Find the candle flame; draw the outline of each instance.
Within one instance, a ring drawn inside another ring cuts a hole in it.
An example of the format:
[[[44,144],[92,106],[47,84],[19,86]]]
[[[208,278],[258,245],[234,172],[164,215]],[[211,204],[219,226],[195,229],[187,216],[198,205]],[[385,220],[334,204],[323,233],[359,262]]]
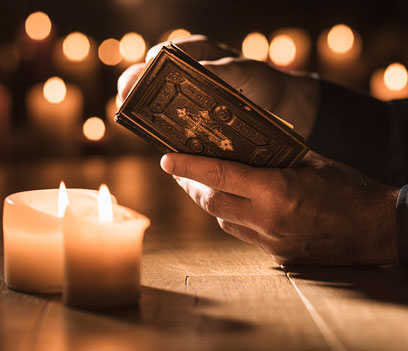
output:
[[[269,56],[273,63],[280,66],[287,66],[292,63],[295,59],[297,50],[296,45],[292,37],[286,34],[279,34],[272,40],[269,49]]]
[[[334,52],[338,54],[344,54],[351,50],[353,46],[354,42],[354,34],[351,28],[343,24],[338,24],[331,28],[328,34],[327,39],[327,43],[330,49]]]
[[[386,86],[389,90],[395,91],[399,91],[403,89],[407,86],[408,78],[408,74],[405,66],[399,63],[394,63],[389,65],[386,69],[384,73],[384,82]]]
[[[119,48],[121,54],[124,59],[128,61],[134,62],[142,60],[145,54],[146,48],[146,42],[140,34],[136,33],[129,33],[124,35],[120,41]]]
[[[25,29],[27,34],[31,39],[36,40],[43,40],[49,36],[52,28],[52,24],[50,19],[48,15],[42,12],[38,11],[33,13],[28,16],[25,22]]]
[[[60,218],[64,217],[65,211],[69,201],[68,198],[68,196],[65,184],[62,180],[60,183],[59,189],[58,200],[58,217]]]
[[[99,221],[102,222],[113,222],[113,213],[111,196],[108,187],[104,184],[102,184],[99,189]]]
[[[269,44],[267,39],[264,34],[257,32],[253,32],[248,34],[245,38],[242,43],[242,52],[245,57],[251,59],[261,61],[265,61],[268,56],[268,52]]]
[[[71,61],[78,62],[85,60],[88,56],[91,48],[90,42],[88,38],[85,34],[79,32],[75,32],[70,34],[64,39],[63,44],[63,52],[66,58]]]

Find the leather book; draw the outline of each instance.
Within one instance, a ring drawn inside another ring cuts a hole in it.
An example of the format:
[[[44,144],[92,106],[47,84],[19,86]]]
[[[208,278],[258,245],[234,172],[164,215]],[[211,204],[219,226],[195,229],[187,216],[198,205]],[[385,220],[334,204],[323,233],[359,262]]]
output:
[[[295,133],[292,127],[280,118],[252,102],[243,95],[241,91],[235,89],[208,70],[175,45],[170,44],[163,47],[156,57],[149,63],[132,88],[116,115],[115,121],[156,145],[165,152],[180,152],[200,155],[241,162],[254,166],[283,168],[292,166],[309,150],[301,136]]]

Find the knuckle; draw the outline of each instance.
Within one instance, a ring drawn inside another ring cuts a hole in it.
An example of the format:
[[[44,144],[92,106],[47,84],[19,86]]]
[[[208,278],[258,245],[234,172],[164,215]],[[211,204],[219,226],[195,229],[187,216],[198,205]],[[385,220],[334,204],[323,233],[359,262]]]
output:
[[[229,222],[228,222],[223,219],[218,218],[218,223],[221,229],[226,232],[229,233],[230,229],[230,225]]]
[[[222,162],[215,162],[213,167],[210,168],[207,172],[206,177],[211,183],[214,187],[218,188],[223,187],[226,182],[227,178],[226,171],[225,167],[220,163]]]
[[[206,193],[205,196],[202,197],[201,206],[205,211],[211,215],[215,215],[217,211],[218,205],[218,199],[217,192],[212,190]]]

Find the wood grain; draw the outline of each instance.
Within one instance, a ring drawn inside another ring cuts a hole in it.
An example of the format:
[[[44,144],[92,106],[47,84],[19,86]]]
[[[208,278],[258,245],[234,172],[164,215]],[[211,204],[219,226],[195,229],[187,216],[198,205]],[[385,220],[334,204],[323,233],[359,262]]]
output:
[[[138,306],[101,312],[94,312],[64,307],[60,295],[33,295],[20,293],[7,288],[0,274],[0,351],[117,350],[360,350],[408,350],[408,285],[407,272],[396,268],[338,267],[279,267],[271,256],[222,232],[211,217],[202,212],[158,167],[158,158],[129,157],[107,160],[93,158],[82,161],[40,162],[29,164],[11,164],[0,170],[0,195],[28,189],[56,187],[60,179],[64,179],[69,187],[97,188],[101,182],[106,182],[120,203],[146,214],[152,219],[152,226],[145,235],[142,267],[142,289]],[[2,273],[3,254],[0,246]]]

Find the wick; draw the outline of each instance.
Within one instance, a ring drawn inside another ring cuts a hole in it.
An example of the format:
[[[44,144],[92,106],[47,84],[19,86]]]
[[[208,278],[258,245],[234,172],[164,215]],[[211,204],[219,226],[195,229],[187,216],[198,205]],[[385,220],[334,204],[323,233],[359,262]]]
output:
[[[189,276],[186,276],[185,279],[185,286],[189,286],[188,285]]]

